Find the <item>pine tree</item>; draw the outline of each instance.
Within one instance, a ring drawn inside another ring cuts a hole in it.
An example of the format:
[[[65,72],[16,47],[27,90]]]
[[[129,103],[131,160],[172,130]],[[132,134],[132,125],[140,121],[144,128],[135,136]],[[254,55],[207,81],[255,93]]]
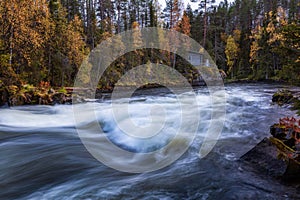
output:
[[[277,21],[276,16],[277,14],[272,11],[266,14],[263,22],[263,26],[258,26],[256,31],[253,31],[252,36],[253,41],[251,46],[250,59],[253,66],[255,78],[260,79],[267,79],[275,75],[275,71],[279,69],[279,63],[278,56],[275,50],[280,42],[279,36],[276,32],[276,27],[278,28],[281,26],[279,21],[281,20]]]
[[[47,54],[50,76],[51,84],[61,86],[72,83],[72,79],[74,78],[77,71],[82,61],[84,56],[87,52],[83,39],[83,30],[82,21],[76,16],[68,23],[66,10],[62,6],[58,0],[51,0],[49,5],[51,14],[53,21],[53,25],[50,38],[48,42],[49,46]]]
[[[63,6],[66,10],[67,14],[67,18],[69,22],[70,21],[73,20],[76,16],[80,16],[80,3],[82,3],[77,0],[61,0],[62,7]]]
[[[202,45],[205,49],[206,45],[207,36],[208,28],[208,24],[209,26],[208,19],[208,13],[211,8],[210,6],[216,2],[215,0],[199,0],[199,10],[201,10],[201,13],[203,13],[203,40]],[[198,0],[192,0],[192,2],[197,2]]]
[[[164,9],[165,19],[167,24],[166,25],[167,28],[172,29],[176,28],[176,27],[181,15],[182,9],[183,4],[182,4],[181,0],[166,0],[166,8]]]
[[[158,5],[158,1],[156,0],[150,0],[149,3],[149,16],[150,20],[149,25],[150,27],[154,27],[158,26],[158,14],[157,14],[159,10]]]

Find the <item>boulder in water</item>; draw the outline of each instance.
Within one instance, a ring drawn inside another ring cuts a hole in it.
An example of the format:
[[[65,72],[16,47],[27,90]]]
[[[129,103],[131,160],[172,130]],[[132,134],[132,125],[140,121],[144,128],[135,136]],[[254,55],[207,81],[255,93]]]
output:
[[[281,118],[279,123],[275,124],[270,127],[270,132],[273,136],[269,138],[266,138],[258,144],[251,150],[240,159],[252,165],[255,169],[259,169],[259,171],[264,171],[274,176],[279,176],[287,180],[294,180],[299,181],[300,179],[300,120],[298,120],[293,117],[289,118]]]
[[[272,102],[276,103],[281,106],[282,105],[290,103],[292,103],[294,98],[291,91],[287,90],[280,90],[274,94],[272,98]]]
[[[283,160],[279,160],[277,157],[277,152],[276,148],[268,138],[265,138],[253,148],[241,157],[241,161],[251,166],[255,169],[260,173],[268,174],[269,175],[274,177],[278,177],[282,176],[285,172],[287,165]]]

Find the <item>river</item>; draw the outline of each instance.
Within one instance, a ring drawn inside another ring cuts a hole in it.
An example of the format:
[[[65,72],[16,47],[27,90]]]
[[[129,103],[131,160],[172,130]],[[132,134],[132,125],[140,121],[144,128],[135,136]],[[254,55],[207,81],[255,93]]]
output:
[[[186,152],[179,159],[169,166],[152,172],[136,174],[121,172],[106,166],[95,159],[85,148],[78,136],[73,116],[72,105],[40,106],[25,106],[0,109],[0,199],[96,199],[239,199],[300,199],[299,189],[244,166],[239,160],[241,156],[252,148],[265,137],[269,137],[269,127],[281,117],[296,115],[287,107],[280,107],[271,103],[272,94],[280,88],[288,88],[288,86],[265,84],[230,84],[225,86],[226,94],[226,120],[218,142],[212,151],[203,159],[198,158],[199,148],[199,141],[203,136],[203,130],[207,129],[211,108],[209,94],[206,87],[195,88],[199,108],[203,116],[195,140]],[[143,115],[151,104],[167,104],[173,111],[172,115],[176,116],[177,107],[172,102],[176,97],[162,89],[145,90],[133,98],[131,112],[136,123],[145,123],[145,116]],[[110,100],[101,100],[84,104],[75,105],[84,112],[87,104],[93,104],[98,110],[96,117],[99,123],[106,127],[113,126],[110,115]],[[148,151],[150,147],[144,144],[137,144],[121,137],[115,131],[105,130],[110,137],[117,144],[126,146],[130,150],[137,150]],[[165,139],[161,139],[159,145],[163,145]],[[166,123],[167,126],[174,126],[174,123]]]

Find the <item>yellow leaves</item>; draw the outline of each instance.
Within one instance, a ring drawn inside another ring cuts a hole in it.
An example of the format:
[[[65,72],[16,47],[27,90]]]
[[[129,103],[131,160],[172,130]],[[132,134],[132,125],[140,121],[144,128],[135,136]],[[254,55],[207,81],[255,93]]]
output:
[[[132,29],[138,29],[140,25],[139,24],[137,21],[134,21],[132,24]]]
[[[273,11],[269,11],[267,14],[267,18],[272,18],[273,14]]]
[[[1,2],[0,7],[1,7],[1,11],[5,12],[5,15],[1,14],[0,24],[7,24],[7,27],[11,27],[10,31],[9,29],[4,30],[4,34],[10,35],[10,47],[13,47],[13,51],[18,53],[19,59],[24,59],[29,65],[33,62],[30,60],[41,59],[40,57],[33,58],[36,54],[36,52],[40,51],[44,43],[48,37],[47,31],[49,24],[49,19],[47,19],[48,15],[49,17],[48,4],[46,0],[41,0],[37,1],[33,0],[21,1],[16,0],[12,0],[8,3],[5,1]]]
[[[250,49],[250,62],[252,62],[252,63],[257,61],[257,54],[260,49],[261,49],[258,44],[258,41],[256,40],[252,42]]]
[[[282,26],[287,25],[288,23],[286,12],[284,8],[280,6],[277,8],[277,14],[276,19],[278,23]]]
[[[228,35],[224,32],[222,32],[221,35],[221,39],[223,42],[227,42],[226,41],[228,37]]]
[[[133,22],[132,25],[132,43],[133,49],[137,49],[141,47],[143,43],[142,38],[141,32],[139,28],[139,23],[137,22]]]
[[[273,22],[271,22],[273,21],[269,22],[266,28],[266,31],[268,35],[269,33],[269,38],[267,42],[270,45],[277,41],[279,38],[279,34],[276,33],[276,30]]]
[[[262,38],[262,37],[264,30],[260,25],[257,25],[255,29],[251,31],[251,36],[249,37],[253,40],[250,47],[250,51],[249,55],[250,57],[249,62],[253,64],[259,62],[259,52],[262,48],[260,47],[259,42]],[[267,28],[269,31],[274,28],[273,27],[272,25]]]
[[[233,68],[237,59],[238,59],[238,55],[240,50],[239,47],[238,42],[240,41],[241,35],[241,31],[238,29],[237,29],[233,31],[233,35],[226,36],[228,35],[225,34],[223,35],[223,39],[227,38],[226,39],[226,44],[225,51],[227,62],[227,64],[229,68],[228,73],[232,72],[231,73],[233,76]]]
[[[78,67],[81,63],[84,57],[84,48],[85,44],[83,40],[82,41],[82,36],[80,31],[82,31],[82,25],[81,20],[77,17],[75,17],[67,26],[65,31],[63,31],[61,36],[66,45],[65,46],[64,51],[67,56],[70,63]]]
[[[238,44],[237,43],[232,35],[230,35],[227,39],[227,43],[226,45],[225,52],[227,60],[227,63],[229,67],[229,71],[233,71],[232,70],[234,63],[238,56],[239,50]]]
[[[266,30],[268,33],[273,33],[275,31],[275,27],[273,23],[271,22],[269,23],[268,24]]]
[[[233,32],[233,37],[236,42],[239,41],[240,41],[241,34],[241,30],[237,29],[236,28]]]
[[[75,14],[74,18],[70,23],[74,31],[76,31],[80,33],[83,33],[83,28],[81,19],[76,15]]]
[[[236,57],[237,57],[238,51],[239,50],[238,45],[234,39],[233,36],[230,35],[227,39],[227,43],[225,53],[229,55],[229,56]]]

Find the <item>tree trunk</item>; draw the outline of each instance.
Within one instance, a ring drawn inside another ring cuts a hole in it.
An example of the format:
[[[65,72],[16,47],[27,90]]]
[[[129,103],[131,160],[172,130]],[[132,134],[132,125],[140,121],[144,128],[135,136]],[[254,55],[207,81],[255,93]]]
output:
[[[203,41],[203,47],[204,49],[206,44],[207,30],[207,7],[206,3],[207,5],[207,0],[205,0],[204,3],[204,26]]]
[[[217,63],[217,38],[216,29],[214,35],[214,41],[215,39],[214,44],[214,50],[215,54],[214,58],[214,62]]]
[[[175,70],[176,60],[176,53],[172,54],[174,55],[173,58],[173,67]]]
[[[9,63],[10,67],[12,64],[13,50],[13,43],[12,45],[13,41],[13,26],[11,26],[11,30],[9,31],[11,31],[10,36],[10,50]]]

